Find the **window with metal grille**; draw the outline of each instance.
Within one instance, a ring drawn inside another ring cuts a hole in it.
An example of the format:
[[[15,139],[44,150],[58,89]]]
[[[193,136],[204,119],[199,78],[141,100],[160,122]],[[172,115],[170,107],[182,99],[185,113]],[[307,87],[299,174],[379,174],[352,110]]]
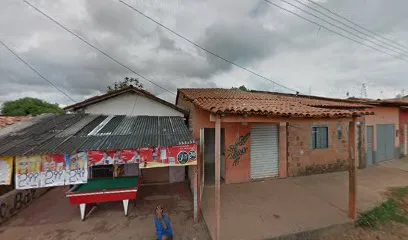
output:
[[[323,149],[328,148],[328,127],[312,127],[312,148],[315,149]]]

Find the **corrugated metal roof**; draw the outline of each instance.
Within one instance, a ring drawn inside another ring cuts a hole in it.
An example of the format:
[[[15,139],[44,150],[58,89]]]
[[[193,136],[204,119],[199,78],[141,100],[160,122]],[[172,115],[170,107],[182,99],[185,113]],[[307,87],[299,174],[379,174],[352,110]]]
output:
[[[0,156],[8,156],[31,155],[50,153],[71,153],[76,151],[99,150],[113,150],[139,148],[155,146],[170,146],[195,143],[192,136],[182,117],[150,116],[115,116],[98,131],[94,130],[109,116],[98,115],[76,114],[67,114],[63,115],[54,115],[43,119],[33,125],[16,132],[13,132],[0,138]]]

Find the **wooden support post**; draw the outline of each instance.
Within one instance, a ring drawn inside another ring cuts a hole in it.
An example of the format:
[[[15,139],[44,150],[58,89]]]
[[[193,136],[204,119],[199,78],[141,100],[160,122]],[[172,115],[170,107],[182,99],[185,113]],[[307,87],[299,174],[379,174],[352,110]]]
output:
[[[195,182],[196,186],[195,187],[197,194],[196,193],[197,197],[196,200],[194,204],[194,222],[197,223],[199,222],[200,207],[201,201],[201,187],[199,170],[200,170],[199,166],[198,164],[195,168],[196,181]]]
[[[354,221],[356,218],[356,155],[358,155],[358,151],[356,141],[357,141],[356,134],[356,120],[354,117],[353,119],[350,123],[349,130],[349,143],[350,147],[349,152],[349,205],[348,214],[349,218],[353,219]]]
[[[407,122],[404,126],[404,155],[407,155],[408,153],[408,126]]]
[[[220,240],[220,219],[221,215],[220,210],[220,167],[221,167],[220,163],[221,159],[220,151],[221,145],[220,147],[221,141],[221,123],[220,116],[218,115],[216,116],[215,129],[215,240]]]

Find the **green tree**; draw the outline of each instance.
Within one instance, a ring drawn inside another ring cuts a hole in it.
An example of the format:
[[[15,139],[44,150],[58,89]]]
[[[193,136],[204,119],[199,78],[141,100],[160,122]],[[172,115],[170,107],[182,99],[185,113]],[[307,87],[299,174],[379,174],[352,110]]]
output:
[[[237,89],[243,91],[249,91],[251,90],[247,89],[245,85],[242,85],[237,88],[235,87],[232,87],[232,89]]]
[[[57,104],[52,104],[40,99],[25,97],[27,98],[22,98],[17,100],[5,102],[1,111],[2,115],[11,116],[20,116],[33,115],[33,116],[45,113],[65,113]]]
[[[109,92],[117,90],[131,86],[131,85],[137,88],[142,89],[143,89],[143,87],[142,83],[140,83],[139,79],[135,78],[133,78],[125,77],[124,80],[116,82],[112,85],[107,86],[107,91]]]

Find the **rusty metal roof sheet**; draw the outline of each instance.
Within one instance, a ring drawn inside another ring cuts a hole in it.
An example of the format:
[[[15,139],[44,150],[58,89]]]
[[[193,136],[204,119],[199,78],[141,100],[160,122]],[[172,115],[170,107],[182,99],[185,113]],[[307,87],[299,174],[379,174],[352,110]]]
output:
[[[43,119],[31,126],[16,132],[13,132],[0,138],[0,156],[9,156],[32,155],[50,153],[71,153],[76,151],[99,150],[113,150],[139,148],[154,146],[170,146],[195,143],[183,117],[151,116],[113,116],[109,121],[108,116],[100,115],[76,114],[65,114],[63,115],[54,115]],[[94,130],[100,127],[98,131]]]

